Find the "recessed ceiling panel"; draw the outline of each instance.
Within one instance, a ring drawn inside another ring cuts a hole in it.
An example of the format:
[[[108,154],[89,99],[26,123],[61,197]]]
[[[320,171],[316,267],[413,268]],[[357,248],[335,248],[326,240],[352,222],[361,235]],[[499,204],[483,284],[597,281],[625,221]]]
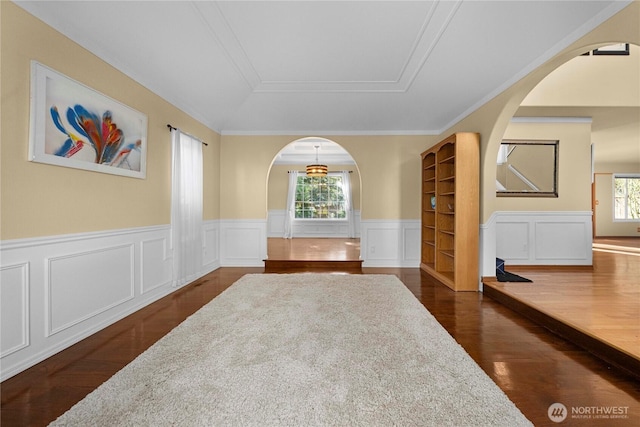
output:
[[[221,2],[220,9],[240,47],[249,60],[262,83],[277,82],[398,82],[411,57],[428,21],[433,2],[314,2],[302,1],[298,2]]]

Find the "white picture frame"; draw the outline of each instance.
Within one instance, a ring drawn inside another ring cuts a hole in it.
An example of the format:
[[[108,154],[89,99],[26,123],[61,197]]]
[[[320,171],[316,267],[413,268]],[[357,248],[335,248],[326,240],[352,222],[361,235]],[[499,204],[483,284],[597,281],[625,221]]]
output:
[[[50,68],[36,61],[31,61],[30,135],[29,148],[29,161],[142,179],[146,178],[147,132],[148,119],[146,115]]]

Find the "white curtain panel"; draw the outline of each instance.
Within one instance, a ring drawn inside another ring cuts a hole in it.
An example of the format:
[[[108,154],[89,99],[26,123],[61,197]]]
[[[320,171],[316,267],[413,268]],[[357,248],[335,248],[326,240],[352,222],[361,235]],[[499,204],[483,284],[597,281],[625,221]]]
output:
[[[202,263],[202,224],[203,202],[203,177],[202,142],[176,129],[171,131],[172,147],[172,186],[171,209],[171,244],[173,252],[173,267],[172,286],[177,287],[182,286],[196,279],[199,275]]]
[[[354,212],[352,202],[352,194],[351,187],[350,174],[348,171],[344,171],[341,173],[342,181],[342,186],[343,194],[345,198],[345,209],[347,213],[348,223],[348,238],[355,238],[355,223]]]
[[[299,172],[297,171],[289,171],[289,176],[288,189],[286,209],[284,227],[284,234],[283,238],[287,238],[289,239],[293,238],[293,223],[295,219],[295,199],[297,183]]]

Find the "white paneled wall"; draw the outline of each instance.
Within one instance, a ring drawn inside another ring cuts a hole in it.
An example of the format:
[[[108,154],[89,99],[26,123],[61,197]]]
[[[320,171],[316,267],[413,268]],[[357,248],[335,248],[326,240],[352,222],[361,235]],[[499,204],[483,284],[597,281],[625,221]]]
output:
[[[29,262],[24,262],[11,265],[3,265],[0,271],[0,328],[1,326],[0,355],[3,357],[8,356],[30,345],[30,336],[29,332],[30,326],[29,283]]]
[[[420,253],[420,232],[421,228],[419,220],[367,220],[357,222],[356,229],[361,239],[362,257],[364,261],[363,265],[373,267],[419,267]],[[256,220],[224,220],[220,222],[221,244],[221,266],[264,266],[264,260],[267,254],[266,241],[267,234],[271,237],[282,237],[280,222],[284,211],[278,211],[273,215],[271,210],[268,221]],[[336,233],[330,234],[309,232],[294,235],[298,237],[346,237]],[[315,226],[322,227],[323,223]]]
[[[221,266],[230,267],[263,267],[267,254],[267,221],[263,220],[220,220],[220,230],[221,238],[220,240]]]
[[[506,265],[592,265],[592,212],[572,211],[570,212],[495,212],[488,227],[484,231],[483,236],[487,234],[486,230],[495,230],[495,250],[496,256],[505,260]],[[495,260],[485,260],[487,265],[483,262],[483,268],[493,268],[493,271],[483,271],[484,276],[495,276],[495,264],[490,264]]]
[[[313,219],[315,220],[295,220],[293,226],[294,232],[294,236],[303,238],[328,237],[344,238],[348,237],[348,225],[347,221]],[[268,233],[268,237],[284,237],[285,210],[270,210],[268,213],[268,222],[267,227]],[[361,219],[359,210],[354,211],[354,220],[355,238],[360,237],[360,225]]]
[[[220,236],[219,221],[208,221],[203,224],[203,255],[202,259],[203,265],[203,271],[208,272],[212,271],[220,267]]]
[[[364,267],[404,267],[408,268],[419,267],[420,261],[420,242],[421,224],[419,220],[362,220],[361,225],[361,250]]]
[[[45,321],[47,325],[45,332],[46,337],[57,334],[111,309],[135,298],[135,277],[134,242],[121,245],[109,246],[92,250],[83,249],[66,255],[45,257],[44,280],[45,311],[47,315]]]
[[[172,257],[170,249],[170,226],[159,226],[94,233],[5,241],[1,244],[0,287],[0,307],[1,335],[0,339],[1,379],[6,379],[176,290],[171,284],[172,268]],[[220,267],[219,246],[219,221],[210,221],[203,224],[203,263],[200,276]]]

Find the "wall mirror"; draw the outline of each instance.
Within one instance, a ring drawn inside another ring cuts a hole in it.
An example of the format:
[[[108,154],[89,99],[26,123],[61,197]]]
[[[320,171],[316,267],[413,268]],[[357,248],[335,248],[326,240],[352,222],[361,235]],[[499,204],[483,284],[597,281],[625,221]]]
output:
[[[496,183],[498,197],[558,197],[557,185],[558,163],[558,141],[548,140],[503,140],[498,153]]]

